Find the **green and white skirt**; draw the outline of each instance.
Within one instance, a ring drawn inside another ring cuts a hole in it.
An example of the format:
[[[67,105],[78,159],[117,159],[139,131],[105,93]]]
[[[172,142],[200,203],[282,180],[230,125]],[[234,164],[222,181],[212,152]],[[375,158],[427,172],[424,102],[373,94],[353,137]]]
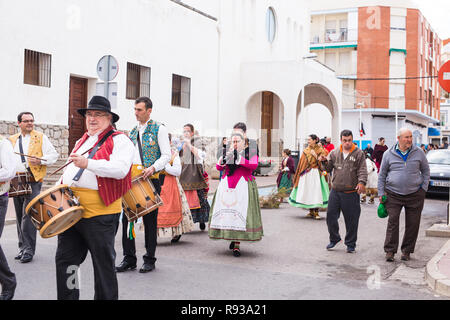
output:
[[[229,188],[227,178],[221,180],[213,198],[209,218],[209,237],[214,240],[219,239],[233,241],[258,241],[262,239],[263,234],[263,230],[257,185],[254,180],[246,181],[242,177],[235,189]],[[244,198],[247,203],[242,203]]]
[[[320,208],[327,208],[328,204],[329,194],[330,193],[328,184],[324,176],[320,172],[317,168],[315,168],[302,175],[299,179],[298,187],[294,188],[293,189],[289,197],[288,201],[291,206],[307,209]]]

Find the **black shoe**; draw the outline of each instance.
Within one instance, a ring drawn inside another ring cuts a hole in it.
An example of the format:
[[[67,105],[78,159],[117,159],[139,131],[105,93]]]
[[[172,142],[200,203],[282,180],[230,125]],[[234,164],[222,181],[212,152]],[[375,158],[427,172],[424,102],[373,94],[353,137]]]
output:
[[[392,252],[387,252],[386,255],[386,261],[389,262],[393,262],[394,260],[394,253]]]
[[[115,267],[116,272],[124,272],[128,270],[132,270],[136,269],[137,266],[136,263],[132,264],[124,260],[120,263],[120,265]]]
[[[347,246],[347,253],[355,253],[355,247]]]
[[[401,260],[405,261],[409,261],[410,259],[410,254],[408,253],[402,253],[401,258]]]
[[[146,263],[145,262],[139,271],[141,273],[145,273],[153,271],[155,268],[155,264]]]
[[[24,253],[21,258],[20,261],[22,263],[28,263],[32,261],[33,257],[31,254],[25,253]]]
[[[0,300],[12,300],[13,297],[15,292],[16,284],[15,282],[14,285],[12,287],[8,288],[6,288],[4,287],[0,295]]]
[[[334,248],[341,240],[340,240],[336,242],[331,242],[327,245],[326,249],[329,250]]]
[[[15,260],[20,260],[22,258],[23,254],[23,253],[24,252],[20,251],[17,256],[14,257]]]
[[[233,242],[231,242],[229,246],[229,249],[232,250],[234,249],[235,243]]]
[[[239,257],[241,255],[240,250],[239,248],[234,248],[233,250],[233,254],[235,257]]]
[[[177,235],[179,236],[176,236],[171,239],[171,243],[175,243],[179,241],[181,237],[181,235]]]
[[[205,230],[206,226],[205,223],[200,223],[200,230],[203,230],[201,231]]]

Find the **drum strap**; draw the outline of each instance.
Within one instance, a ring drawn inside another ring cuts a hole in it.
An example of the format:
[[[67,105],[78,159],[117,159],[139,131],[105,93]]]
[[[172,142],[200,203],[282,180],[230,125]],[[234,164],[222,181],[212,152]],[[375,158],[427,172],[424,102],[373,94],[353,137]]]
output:
[[[141,158],[141,163],[144,167],[144,163],[143,154],[142,147],[140,139],[140,132],[138,132],[137,135],[137,141],[139,150],[140,160]]]
[[[21,160],[24,165],[26,162],[25,158],[23,154],[24,154],[23,149],[22,140],[22,136],[20,133],[19,140],[19,148],[21,155]]]
[[[114,130],[110,130],[95,146],[91,151],[89,154],[88,159],[92,159],[99,148],[107,139],[110,136],[114,133]],[[73,179],[75,181],[79,181],[80,178],[84,171],[84,169],[80,169],[77,173]]]

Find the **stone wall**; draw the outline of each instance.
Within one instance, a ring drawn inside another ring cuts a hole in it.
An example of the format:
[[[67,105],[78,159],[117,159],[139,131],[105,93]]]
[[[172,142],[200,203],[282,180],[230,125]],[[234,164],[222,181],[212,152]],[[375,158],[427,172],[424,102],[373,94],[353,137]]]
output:
[[[41,124],[35,123],[35,130],[42,132],[48,137],[59,154],[59,158],[67,158],[69,153],[68,146],[68,141],[69,133],[68,126],[55,125],[45,124]],[[5,137],[15,134],[19,132],[19,128],[16,122],[8,121],[0,121],[0,135],[3,135]]]

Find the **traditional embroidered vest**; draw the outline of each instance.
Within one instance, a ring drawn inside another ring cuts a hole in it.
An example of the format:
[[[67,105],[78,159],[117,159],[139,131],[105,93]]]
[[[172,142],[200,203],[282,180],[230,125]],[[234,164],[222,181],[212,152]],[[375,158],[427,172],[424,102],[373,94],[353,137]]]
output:
[[[96,176],[97,180],[99,194],[105,205],[108,206],[127,193],[130,188],[131,190],[131,167],[126,177],[120,180],[116,179]],[[122,132],[116,131],[110,136],[109,136],[93,157],[94,160],[104,159],[105,160],[109,160],[114,146],[113,137],[119,134],[123,134]],[[75,146],[72,152],[73,153],[77,151],[89,137],[86,132],[83,136]],[[99,141],[112,129],[112,125],[99,135],[98,140]]]
[[[28,155],[32,156],[41,157],[43,156],[42,148],[43,142],[43,133],[33,130],[30,134],[30,142],[28,150]],[[33,175],[35,180],[38,181],[44,178],[47,170],[47,166],[43,165],[38,165],[36,166],[28,164]],[[19,133],[9,137],[9,139],[12,143],[13,147],[14,147],[21,133]]]
[[[10,182],[9,181],[7,182],[0,182],[0,195],[2,195],[9,191],[10,186]],[[3,138],[0,134],[0,149],[2,142]],[[1,169],[2,165],[0,162],[0,167]]]
[[[161,123],[151,120],[148,123],[143,135],[141,139],[142,150],[144,163],[143,164],[145,168],[147,168],[154,164],[155,161],[161,157],[161,153],[158,142],[158,134]],[[136,146],[137,143],[137,139],[139,131],[136,125],[132,130],[129,135],[131,139]]]

